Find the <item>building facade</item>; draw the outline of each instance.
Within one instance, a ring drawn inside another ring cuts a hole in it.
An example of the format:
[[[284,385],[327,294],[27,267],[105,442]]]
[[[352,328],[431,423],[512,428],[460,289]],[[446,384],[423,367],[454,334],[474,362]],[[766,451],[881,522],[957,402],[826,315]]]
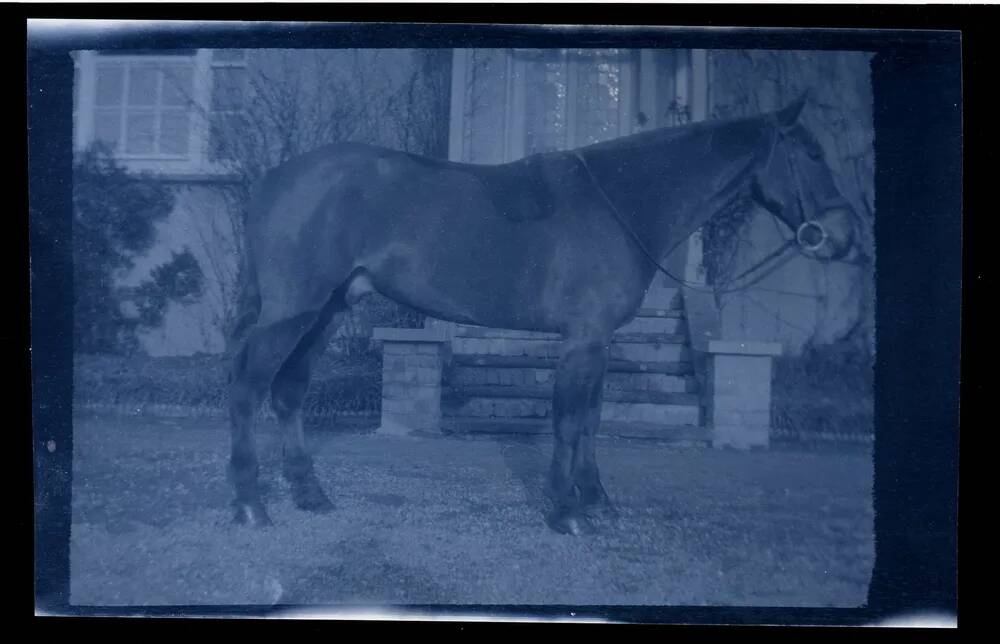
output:
[[[420,74],[422,61],[413,50],[285,50],[193,49],[134,51],[75,51],[74,118],[74,147],[78,152],[99,141],[107,146],[125,170],[148,173],[149,179],[170,185],[175,198],[174,212],[158,225],[156,246],[135,261],[129,273],[117,276],[118,285],[128,288],[142,282],[153,268],[169,260],[173,252],[188,248],[195,256],[205,277],[203,295],[196,303],[171,303],[162,326],[139,333],[141,348],[155,356],[223,351],[225,342],[223,330],[236,298],[236,283],[241,245],[239,213],[233,210],[233,189],[283,160],[327,142],[351,138],[398,148],[412,146],[414,110],[394,99],[401,92],[414,92],[410,82]]]
[[[425,72],[415,50],[266,50],[197,49],[168,51],[83,51],[75,53],[74,144],[79,151],[96,141],[105,142],[128,170],[146,172],[175,189],[176,209],[159,227],[158,244],[118,280],[125,286],[137,284],[175,251],[190,248],[206,276],[204,294],[198,303],[170,305],[162,328],[144,331],[139,340],[152,356],[222,351],[224,321],[233,302],[240,242],[225,189],[246,178],[238,164],[249,162],[262,169],[328,140],[355,139],[407,150],[418,111],[392,112],[392,97]],[[705,119],[757,113],[774,109],[795,97],[793,91],[816,80],[807,73],[785,88],[769,81],[775,68],[828,69],[825,93],[838,95],[854,135],[851,149],[838,149],[839,137],[828,138],[836,159],[868,158],[855,174],[872,175],[870,93],[866,59],[837,52],[821,52],[815,61],[784,51],[740,71],[752,87],[727,72],[745,59],[768,54],[675,49],[459,49],[452,51],[448,157],[470,163],[503,163],[537,152],[571,148],[650,129]],[[849,269],[796,259],[746,292],[725,295],[719,302],[723,338],[778,341],[793,353],[811,339],[834,340],[855,325],[859,316],[857,278]],[[748,266],[784,240],[767,215],[758,213],[747,225],[734,267]],[[705,283],[701,237],[697,233],[666,260],[669,269],[689,282]],[[658,274],[643,306],[667,309],[679,286]],[[844,194],[865,194],[849,184]]]

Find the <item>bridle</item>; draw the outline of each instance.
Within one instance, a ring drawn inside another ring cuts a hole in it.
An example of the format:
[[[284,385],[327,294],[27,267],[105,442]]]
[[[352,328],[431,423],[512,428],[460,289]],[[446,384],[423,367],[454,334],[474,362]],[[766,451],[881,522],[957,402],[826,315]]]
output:
[[[698,283],[690,282],[673,274],[658,261],[649,251],[639,236],[627,222],[594,175],[580,150],[573,150],[573,154],[583,167],[590,181],[621,226],[655,268],[677,282],[691,289],[720,294],[743,290],[760,282],[790,260],[794,255],[781,258],[792,246],[796,245],[810,252],[818,250],[827,242],[828,235],[824,227],[818,221],[806,219],[802,199],[803,194],[801,181],[796,167],[791,158],[792,154],[790,150],[786,151],[785,158],[795,185],[795,194],[799,215],[799,223],[795,227],[770,207],[761,194],[757,202],[793,232],[793,237],[746,270],[730,280],[729,284],[736,282],[773,261],[762,273],[746,283],[734,288],[725,290],[709,289]],[[779,128],[770,149],[764,171],[769,170],[777,144],[784,142],[787,135]],[[804,236],[811,228],[819,229],[820,241],[814,244],[808,244]]]
[[[806,219],[802,198],[804,192],[797,165],[794,161],[795,150],[785,150],[785,161],[795,186],[795,197],[798,207],[799,221],[797,226],[793,226],[783,217],[769,207],[766,199],[760,199],[761,205],[786,226],[794,235],[792,242],[796,243],[805,250],[812,252],[819,250],[826,242],[829,236],[826,230],[818,221]],[[782,129],[778,129],[777,134],[769,152],[768,160],[765,166],[765,172],[770,169],[774,151],[780,143],[784,143],[788,135]],[[810,229],[815,229],[819,230],[820,240],[814,244],[809,244],[803,235]]]

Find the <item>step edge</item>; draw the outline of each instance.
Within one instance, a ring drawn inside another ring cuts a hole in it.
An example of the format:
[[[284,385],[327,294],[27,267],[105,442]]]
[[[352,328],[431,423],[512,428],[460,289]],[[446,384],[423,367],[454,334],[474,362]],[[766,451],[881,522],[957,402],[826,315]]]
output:
[[[469,367],[517,368],[556,369],[558,358],[549,358],[533,356],[515,356],[488,354],[454,353],[451,360],[459,366]],[[608,364],[608,371],[615,373],[663,373],[667,375],[693,375],[693,363],[689,360],[663,361],[644,361],[610,360]],[[519,360],[530,364],[489,364],[495,361],[515,362]],[[659,371],[662,369],[670,369],[670,371]]]
[[[442,396],[450,395],[462,398],[510,399],[541,400],[550,400],[552,396],[552,387],[529,387],[513,385],[481,385],[460,387],[450,386],[442,387]],[[626,392],[617,391],[604,393],[603,402],[643,404],[652,404],[683,407],[692,407],[701,405],[701,397],[696,392],[656,392],[642,391]],[[677,398],[678,402],[663,402],[655,400],[626,400],[630,398],[640,399],[645,397],[666,399]]]

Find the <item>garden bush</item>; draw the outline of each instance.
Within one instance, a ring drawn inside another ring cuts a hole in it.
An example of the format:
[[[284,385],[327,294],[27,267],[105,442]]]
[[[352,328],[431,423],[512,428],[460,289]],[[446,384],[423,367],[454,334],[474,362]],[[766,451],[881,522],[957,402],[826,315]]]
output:
[[[851,437],[863,440],[871,440],[874,430],[874,359],[855,342],[845,340],[831,345],[807,347],[801,356],[784,356],[776,359],[772,390],[772,422],[776,435],[789,438],[834,437]]]
[[[196,299],[202,292],[204,276],[193,254],[188,249],[174,254],[170,261],[154,268],[150,277],[134,288],[123,288],[117,283],[135,265],[135,259],[152,248],[156,239],[156,224],[167,219],[175,204],[173,193],[167,185],[147,175],[130,173],[118,164],[108,149],[98,143],[74,158],[73,181],[74,342],[77,352],[129,354],[138,348],[136,332],[139,328],[154,328],[160,325],[170,301],[185,302]],[[125,314],[125,305],[131,305],[133,314]]]
[[[207,354],[179,357],[150,357],[139,354],[130,356],[77,354],[74,363],[74,405],[81,409],[112,409],[138,414],[153,409],[169,409],[180,415],[225,415],[228,403],[227,383],[229,363],[222,355]],[[377,354],[346,360],[327,352],[318,362],[303,407],[303,415],[307,418],[329,418],[341,415],[375,415],[379,413],[381,398],[381,362]]]

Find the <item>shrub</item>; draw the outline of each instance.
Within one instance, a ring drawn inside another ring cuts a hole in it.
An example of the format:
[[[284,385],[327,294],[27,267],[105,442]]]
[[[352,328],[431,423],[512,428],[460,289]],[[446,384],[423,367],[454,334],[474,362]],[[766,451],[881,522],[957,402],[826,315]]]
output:
[[[775,429],[788,435],[799,436],[814,434],[853,435],[871,435],[874,430],[873,388],[874,384],[874,359],[864,348],[863,344],[848,339],[829,345],[807,347],[799,357],[786,356],[776,359],[772,403],[772,415]]]
[[[134,265],[134,258],[152,248],[156,235],[155,224],[167,218],[174,207],[174,197],[167,187],[147,176],[130,174],[117,164],[109,151],[99,144],[87,149],[75,160],[73,182],[74,287],[75,291],[74,320],[74,342],[77,351],[88,353],[129,353],[137,347],[135,332],[139,326],[154,327],[160,325],[169,301],[182,301],[198,296],[201,292],[203,277],[198,263],[189,251],[174,254],[172,260],[154,270],[150,278],[134,289],[118,288],[116,280]],[[122,307],[134,296],[136,315],[126,315]]]
[[[190,413],[214,411],[224,415],[228,404],[227,390],[229,359],[222,355],[207,354],[179,357],[150,357],[139,354],[129,356],[76,354],[74,364],[74,403],[82,408],[90,406],[124,408],[138,412],[151,405],[166,406]],[[381,360],[344,360],[328,352],[318,361],[303,406],[304,417],[326,418],[343,413],[375,414],[379,411],[381,399]]]

